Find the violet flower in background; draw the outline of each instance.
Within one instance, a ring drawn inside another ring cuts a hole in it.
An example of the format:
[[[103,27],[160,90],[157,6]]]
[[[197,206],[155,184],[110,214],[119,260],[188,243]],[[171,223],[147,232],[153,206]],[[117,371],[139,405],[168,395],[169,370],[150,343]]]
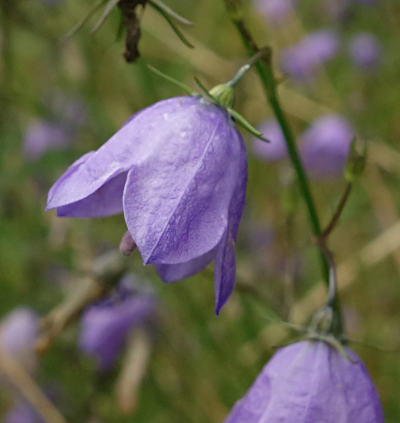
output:
[[[20,307],[13,310],[4,317],[0,324],[0,344],[2,349],[8,354],[18,361],[29,370],[33,369],[36,363],[36,357],[34,351],[34,346],[38,333],[38,315],[29,309]]]
[[[40,415],[36,411],[32,406],[24,402],[20,402],[13,407],[5,416],[3,422],[6,423],[44,423],[44,421]]]
[[[320,30],[308,34],[297,44],[284,50],[281,55],[281,67],[283,71],[297,80],[306,80],[314,76],[320,67],[334,58],[338,50],[339,44],[339,40],[337,36],[334,32],[327,30]]]
[[[314,121],[310,128],[305,131],[301,138],[301,156],[305,166],[312,176],[318,178],[329,179],[339,177],[344,169],[351,144],[355,134],[353,129],[346,119],[337,115],[326,115]]]
[[[45,99],[45,101],[51,109],[53,114],[56,116],[59,121],[73,133],[80,129],[89,119],[89,114],[87,106],[83,100],[79,97],[74,97],[68,96],[61,92],[57,92]]]
[[[309,423],[313,422],[336,423],[340,422],[375,423],[383,423],[384,419],[377,391],[364,365],[354,352],[347,348],[347,353],[357,362],[352,362],[330,346],[322,341],[304,341],[279,349],[263,369],[244,397],[236,403],[224,423],[294,423]]]
[[[281,24],[286,20],[293,10],[296,0],[254,0],[254,5],[255,9],[265,16],[272,25],[277,25]]]
[[[253,152],[259,159],[267,161],[277,161],[287,156],[287,149],[285,140],[281,129],[279,125],[275,119],[269,119],[257,128],[262,132],[264,137],[270,141],[269,143],[263,142],[257,138],[253,138],[252,141]]]
[[[369,6],[376,5],[378,2],[378,0],[352,0],[356,3]]]
[[[351,5],[351,0],[324,0],[323,4],[325,11],[335,19],[342,20],[346,18],[349,14],[349,9]]]
[[[157,301],[153,295],[146,293],[135,293],[126,278],[120,285],[114,296],[88,309],[83,316],[82,321],[79,343],[80,348],[85,354],[95,358],[99,367],[103,370],[109,369],[114,363],[125,344],[129,335],[134,328],[144,325],[155,318],[157,306]]]
[[[356,35],[350,40],[349,51],[350,56],[355,66],[362,70],[366,72],[372,72],[376,71],[379,66],[381,57],[382,49],[381,44],[378,38],[374,35],[370,33],[364,32]]]
[[[42,120],[30,122],[25,131],[23,146],[23,154],[26,159],[30,161],[33,161],[38,159],[49,150],[58,150],[66,148],[69,143],[69,135],[67,130],[61,125],[57,123]]]
[[[22,153],[26,160],[31,161],[35,161],[51,150],[62,150],[68,147],[72,143],[78,132],[88,119],[88,112],[84,103],[78,98],[69,98],[59,93],[45,100],[46,106],[51,110],[53,117],[51,120],[39,119],[31,122],[26,127],[23,139]]]
[[[73,217],[94,217],[107,216],[123,212],[128,229],[141,254],[145,264],[154,264],[164,282],[180,280],[199,272],[215,259],[215,305],[217,314],[231,294],[234,286],[236,270],[234,244],[244,203],[247,178],[247,157],[243,139],[225,110],[198,97],[174,97],[159,102],[137,113],[106,143],[96,151],[89,152],[73,163],[51,188],[48,195],[47,210],[56,208],[58,216]]]

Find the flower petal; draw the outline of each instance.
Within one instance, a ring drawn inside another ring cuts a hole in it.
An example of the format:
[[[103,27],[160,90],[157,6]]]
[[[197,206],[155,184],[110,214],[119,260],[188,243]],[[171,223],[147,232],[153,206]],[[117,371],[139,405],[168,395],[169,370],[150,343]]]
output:
[[[166,116],[173,115],[178,119],[188,106],[199,101],[193,97],[180,97],[159,102],[139,112],[129,119],[121,129],[117,132],[102,146],[96,151],[86,155],[73,164],[61,178],[57,181],[49,192],[47,209],[55,208],[76,202],[85,198],[94,193],[109,180],[120,174],[128,171],[134,163],[139,163],[144,160],[155,151],[159,151],[161,139],[155,136],[159,127],[167,122]]]
[[[154,265],[157,271],[164,282],[173,282],[181,280],[189,277],[199,272],[209,265],[215,256],[215,248],[209,252],[199,257],[189,261],[185,263],[175,264],[156,264]]]
[[[79,201],[59,207],[56,214],[60,217],[103,217],[121,213],[123,208],[122,203],[122,197],[124,186],[126,181],[127,173],[125,172],[113,178],[107,182],[91,195]]]
[[[216,314],[218,315],[221,309],[230,296],[234,288],[236,272],[236,263],[234,247],[234,241],[231,232],[227,231],[219,246],[218,246],[214,271],[215,307]]]
[[[53,185],[50,189],[48,194],[46,211],[47,210],[57,207],[57,205],[52,204],[57,204],[57,200],[58,194],[60,190],[62,191],[64,185],[73,174],[77,172],[82,165],[96,152],[90,151],[82,156],[72,163],[64,173]]]
[[[226,112],[215,105],[203,104],[197,99],[197,104],[187,107],[183,114],[175,113],[170,122],[166,122],[154,131],[153,138],[160,138],[162,147],[140,163],[132,168],[128,175],[124,193],[124,213],[129,231],[137,244],[145,263],[170,264],[184,263],[201,256],[215,247],[221,238],[227,226],[230,202],[237,182],[238,159],[242,153],[242,139],[239,133],[231,124]]]
[[[236,263],[234,247],[240,220],[242,215],[243,208],[245,200],[247,180],[247,158],[244,143],[242,143],[242,153],[240,157],[240,162],[237,169],[238,174],[236,187],[231,201],[229,213],[229,227],[217,250],[215,269],[214,268],[215,292],[215,302],[216,314],[219,314],[221,309],[228,299],[234,288],[236,272]]]
[[[334,423],[338,422],[383,423],[384,419],[377,392],[362,362],[350,349],[346,348],[349,355],[358,362],[353,363],[327,344],[321,341],[302,341],[278,350],[261,372],[244,397],[235,404],[225,423],[239,423],[243,422],[252,423],[275,422],[290,423],[295,421],[299,423],[318,422]]]

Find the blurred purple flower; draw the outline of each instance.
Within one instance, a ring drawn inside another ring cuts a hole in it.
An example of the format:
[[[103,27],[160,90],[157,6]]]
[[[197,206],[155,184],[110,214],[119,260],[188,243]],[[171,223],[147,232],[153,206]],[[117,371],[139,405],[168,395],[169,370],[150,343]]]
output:
[[[377,37],[373,34],[364,32],[356,35],[351,39],[349,49],[350,56],[354,64],[359,68],[363,70],[368,72],[375,71],[378,67],[380,62],[381,56],[381,44]]]
[[[62,149],[68,146],[69,138],[68,132],[62,125],[55,123],[41,120],[30,123],[26,129],[23,144],[23,153],[25,158],[32,161],[36,160],[49,150],[57,150]]]
[[[360,3],[359,4],[371,6],[377,4],[378,2],[378,0],[352,0],[356,3]]]
[[[49,150],[59,150],[64,149],[69,146],[75,137],[77,132],[88,119],[88,112],[85,104],[78,98],[69,98],[59,92],[50,98],[45,98],[45,105],[51,110],[52,116],[52,120],[37,120],[30,123],[25,130],[23,145],[23,154],[26,159],[33,161],[38,159]]]
[[[244,203],[247,177],[247,157],[243,140],[226,111],[197,97],[177,97],[159,102],[137,113],[106,143],[96,151],[87,153],[70,166],[49,191],[47,209],[57,208],[57,216],[76,217],[96,217],[112,215],[123,212],[129,231],[141,254],[145,264],[154,264],[165,282],[183,279],[200,271],[215,259],[215,301],[217,314],[231,294],[235,279],[235,260],[234,243]]]
[[[61,3],[62,0],[42,0],[43,3],[48,6],[54,6],[60,3]]]
[[[4,351],[18,360],[26,367],[31,370],[37,360],[34,353],[34,344],[36,340],[38,332],[38,317],[34,312],[26,308],[16,308],[5,316],[5,317],[0,324],[0,344]]]
[[[323,4],[325,9],[333,18],[341,20],[347,17],[349,12],[349,9],[351,4],[351,0],[324,0]]]
[[[255,8],[269,20],[271,24],[275,24],[278,25],[285,21],[292,11],[294,7],[296,0],[254,0]]]
[[[314,75],[320,66],[332,59],[336,55],[339,45],[339,40],[337,36],[334,32],[327,30],[320,30],[307,35],[297,44],[284,50],[281,56],[281,66],[283,71],[298,80],[305,80]]]
[[[45,101],[49,106],[54,114],[60,122],[72,132],[77,130],[88,121],[89,117],[87,106],[80,97],[70,97],[61,92],[57,92]]]
[[[155,318],[157,302],[155,298],[152,294],[134,293],[130,284],[126,280],[120,284],[118,291],[114,296],[88,309],[83,316],[79,344],[81,350],[86,354],[95,357],[100,368],[106,370],[112,366],[133,328],[142,325]]]
[[[44,421],[38,414],[34,408],[27,403],[21,402],[16,405],[8,412],[4,418],[4,423],[43,423]]]
[[[264,422],[273,423],[309,423],[314,422],[335,423],[339,422],[380,423],[384,421],[382,410],[377,392],[363,363],[350,349],[346,348],[347,352],[356,362],[355,364],[324,342],[303,341],[278,350],[261,372],[244,397],[236,404],[224,423],[260,423]]]
[[[253,144],[253,151],[257,157],[262,160],[269,161],[275,161],[279,160],[283,158],[287,155],[287,150],[285,140],[283,134],[279,125],[275,119],[270,119],[259,126],[259,130],[263,133],[263,136],[271,142],[267,143],[262,141],[257,138],[253,138],[252,142]]]
[[[307,170],[316,178],[327,178],[327,179],[339,177],[343,171],[349,151],[351,143],[354,137],[354,131],[348,121],[343,117],[336,115],[326,115],[316,120],[306,132],[302,135],[301,155]]]

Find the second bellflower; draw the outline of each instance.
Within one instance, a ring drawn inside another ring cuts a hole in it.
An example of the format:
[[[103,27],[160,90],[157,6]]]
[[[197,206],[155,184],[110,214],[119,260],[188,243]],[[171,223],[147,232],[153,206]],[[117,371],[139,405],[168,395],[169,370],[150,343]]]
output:
[[[121,129],[96,151],[89,152],[72,164],[49,191],[47,209],[56,208],[58,216],[75,217],[103,217],[123,212],[128,229],[138,248],[145,264],[153,264],[165,282],[180,280],[198,272],[215,259],[215,305],[217,314],[232,292],[235,279],[235,262],[234,243],[244,203],[247,177],[247,156],[243,140],[226,110],[195,96],[182,96],[161,101],[135,114]]]

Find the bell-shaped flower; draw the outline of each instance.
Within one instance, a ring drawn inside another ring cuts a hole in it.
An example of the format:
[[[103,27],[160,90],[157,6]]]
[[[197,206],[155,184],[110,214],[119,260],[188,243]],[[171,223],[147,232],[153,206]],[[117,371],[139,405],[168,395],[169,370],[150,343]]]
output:
[[[29,161],[33,161],[38,159],[48,151],[51,150],[57,150],[64,149],[68,146],[70,134],[68,132],[64,127],[56,123],[41,120],[39,121],[35,121],[29,124],[26,129],[23,142],[23,149],[22,151],[25,158]]]
[[[369,73],[378,70],[381,58],[382,50],[381,44],[378,38],[372,33],[363,32],[356,35],[351,39],[349,47],[349,53],[353,63],[356,67],[365,72]]]
[[[281,61],[281,66],[283,71],[299,81],[307,80],[315,76],[320,67],[334,58],[338,50],[339,44],[339,40],[337,36],[334,32],[327,30],[321,30],[310,33],[301,39],[297,44],[286,49],[282,52]]]
[[[6,315],[0,323],[0,347],[4,352],[20,362],[23,366],[29,370],[33,370],[36,363],[36,356],[34,352],[34,346],[38,333],[38,316],[31,309],[21,307],[15,309]]]
[[[378,395],[373,383],[365,367],[359,358],[350,349],[345,348],[352,361],[323,341],[303,341],[278,350],[261,372],[245,396],[236,404],[224,423],[310,423],[314,422],[335,423],[382,423],[384,419]]]
[[[346,119],[338,115],[326,115],[317,119],[313,123],[304,133],[301,138],[301,156],[307,169],[314,178],[331,179],[339,177],[343,171],[350,149],[351,143],[355,134],[354,130]]]
[[[267,18],[269,23],[273,25],[277,26],[283,23],[287,18],[292,13],[295,6],[296,0],[254,0],[254,5],[256,10]]]
[[[195,96],[184,96],[161,101],[137,113],[112,137],[96,151],[89,152],[72,164],[49,191],[47,209],[56,208],[58,216],[75,217],[103,217],[123,212],[128,229],[140,252],[145,264],[154,264],[164,281],[176,281],[197,273],[214,260],[216,307],[217,314],[232,292],[235,278],[235,262],[234,243],[244,202],[247,176],[247,157],[243,140],[226,110]]]
[[[259,130],[264,134],[262,135],[270,141],[268,144],[262,141],[258,138],[254,137],[252,141],[253,143],[253,151],[256,156],[261,160],[269,162],[279,161],[287,156],[287,149],[286,144],[283,133],[279,125],[275,119],[269,119],[259,126]]]
[[[11,409],[10,409],[4,417],[4,423],[44,423],[44,420],[30,404],[23,402],[17,404]]]
[[[79,343],[80,349],[87,355],[95,358],[99,367],[104,370],[109,369],[113,364],[122,350],[129,335],[134,328],[142,326],[155,319],[157,308],[157,302],[154,296],[148,293],[139,293],[134,291],[129,283],[130,281],[123,280],[114,295],[98,304],[91,307],[83,314]]]

